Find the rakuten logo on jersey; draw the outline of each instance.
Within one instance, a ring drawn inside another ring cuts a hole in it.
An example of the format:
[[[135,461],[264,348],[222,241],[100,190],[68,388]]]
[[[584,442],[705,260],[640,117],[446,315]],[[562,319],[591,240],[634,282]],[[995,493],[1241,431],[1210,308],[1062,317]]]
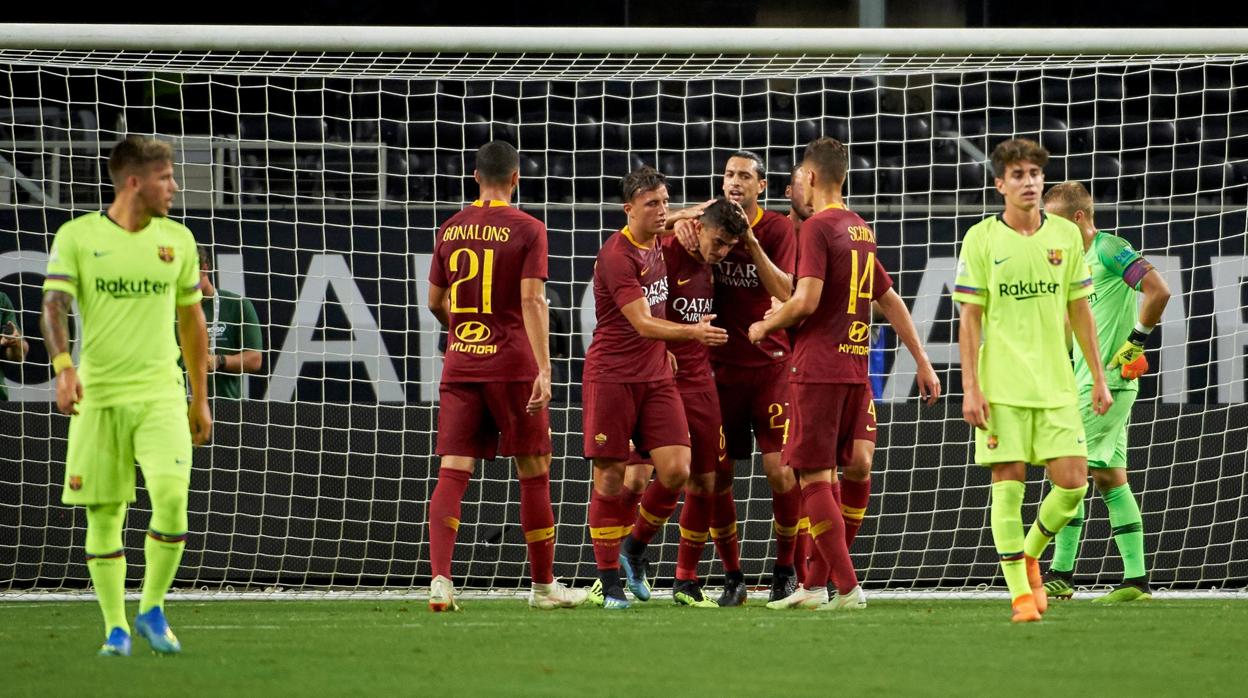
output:
[[[1041,280],[1026,282],[1002,283],[998,286],[998,296],[1022,300],[1056,294],[1059,288],[1059,283]]]
[[[154,295],[165,295],[169,290],[171,285],[167,282],[156,281],[149,279],[130,279],[120,278],[109,280],[97,278],[95,282],[95,291],[102,293],[107,293],[115,298],[136,298]]]

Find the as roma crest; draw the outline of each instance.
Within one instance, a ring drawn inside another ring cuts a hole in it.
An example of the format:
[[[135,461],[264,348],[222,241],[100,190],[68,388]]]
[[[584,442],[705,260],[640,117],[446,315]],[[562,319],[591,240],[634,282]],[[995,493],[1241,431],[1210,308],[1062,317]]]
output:
[[[1048,252],[1048,260],[1051,265],[1058,266],[1062,264],[1062,249],[1050,249]]]
[[[168,246],[158,246],[158,256],[164,263],[172,263],[174,260],[174,251],[172,247]],[[1052,259],[1052,251],[1050,251],[1050,259]]]

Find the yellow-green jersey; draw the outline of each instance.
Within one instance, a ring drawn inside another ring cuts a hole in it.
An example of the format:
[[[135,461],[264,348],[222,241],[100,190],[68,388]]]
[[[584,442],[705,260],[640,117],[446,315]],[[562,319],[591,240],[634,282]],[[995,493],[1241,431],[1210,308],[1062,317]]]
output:
[[[1066,347],[1067,302],[1088,296],[1093,290],[1088,265],[1084,260],[1082,234],[1074,224],[1062,218],[1042,214],[1041,225],[1031,236],[1024,236],[1005,224],[1002,214],[984,220],[969,229],[962,242],[953,297],[956,302],[983,305],[982,342],[979,351],[980,387],[989,403],[1048,409],[1077,403],[1074,377]]]
[[[76,297],[82,326],[79,374],[83,387],[83,403],[100,407],[185,395],[175,332],[176,307],[200,303],[198,259],[194,237],[186,227],[167,218],[155,217],[139,232],[126,231],[102,212],[83,215],[64,224],[56,233],[49,256],[44,291],[63,291]]]
[[[1107,366],[1115,353],[1129,338],[1138,316],[1139,290],[1144,277],[1154,267],[1125,240],[1113,234],[1102,231],[1096,233],[1084,257],[1090,267],[1094,290],[1089,300],[1096,327],[1102,367]],[[1093,384],[1092,374],[1081,351],[1074,350],[1074,370],[1079,391],[1086,392]],[[1138,390],[1138,380],[1123,378],[1119,370],[1105,370],[1106,380],[1111,391]]]

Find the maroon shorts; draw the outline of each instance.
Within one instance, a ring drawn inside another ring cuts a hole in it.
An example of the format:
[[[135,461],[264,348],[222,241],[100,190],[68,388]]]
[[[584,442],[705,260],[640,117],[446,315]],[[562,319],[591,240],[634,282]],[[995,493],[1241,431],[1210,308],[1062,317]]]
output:
[[[644,459],[652,450],[663,446],[690,445],[689,430],[680,396],[672,379],[646,383],[606,383],[584,382],[583,387],[583,445],[585,458],[604,458],[624,461],[630,457],[630,440]]]
[[[487,383],[468,382],[442,383],[440,387],[440,404],[438,414],[437,454],[444,456],[462,456],[489,460],[498,456],[515,456],[544,455],[552,453],[548,409],[532,416],[525,411],[532,389],[532,381]]]
[[[727,459],[724,440],[724,432],[721,426],[721,416],[718,393],[714,390],[689,393],[682,391],[681,396],[688,424],[691,443],[691,473],[697,474],[714,473],[720,461]]]
[[[763,454],[780,452],[784,443],[784,436],[789,427],[788,361],[759,367],[745,367],[726,364],[714,364],[714,369],[728,456],[737,461],[752,458],[753,446],[750,437],[752,431],[758,443],[758,450]]]
[[[791,388],[791,430],[783,452],[783,462],[795,469],[804,470],[832,469],[849,463],[853,453],[853,446],[856,439],[875,441],[875,411],[870,388],[867,384],[832,384],[792,383]]]

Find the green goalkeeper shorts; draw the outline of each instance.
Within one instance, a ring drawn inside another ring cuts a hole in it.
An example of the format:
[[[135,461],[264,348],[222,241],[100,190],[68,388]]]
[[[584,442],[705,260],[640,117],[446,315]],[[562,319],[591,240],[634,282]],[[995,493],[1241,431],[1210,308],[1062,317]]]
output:
[[[975,429],[976,440],[975,459],[981,465],[1016,462],[1042,465],[1057,457],[1086,456],[1085,434],[1076,404],[1053,408],[1032,408],[990,403],[988,430]]]
[[[147,480],[157,477],[178,477],[189,484],[192,452],[192,445],[185,400],[173,399],[104,407],[78,406],[79,414],[70,418],[64,487],[61,501],[66,504],[83,505],[135,502],[136,463],[142,467]]]
[[[1088,441],[1088,465],[1092,468],[1127,468],[1127,436],[1132,406],[1138,394],[1136,390],[1112,391],[1113,404],[1106,414],[1098,415],[1092,410],[1090,392],[1082,393],[1080,397],[1080,408],[1084,427]]]

